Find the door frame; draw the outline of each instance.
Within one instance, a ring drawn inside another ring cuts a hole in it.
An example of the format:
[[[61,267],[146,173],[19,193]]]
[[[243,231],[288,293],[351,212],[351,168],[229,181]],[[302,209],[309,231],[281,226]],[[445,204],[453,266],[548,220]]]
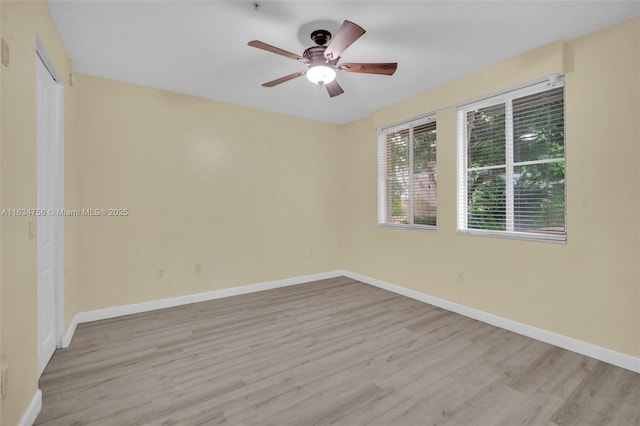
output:
[[[39,37],[36,36],[36,61],[41,61],[52,77],[57,87],[56,93],[55,122],[56,130],[53,139],[54,146],[55,192],[55,199],[56,209],[64,209],[64,82]],[[55,339],[57,348],[63,347],[64,329],[64,297],[65,293],[64,278],[64,216],[57,211],[54,222],[55,270],[54,276],[55,284],[54,288],[55,294],[54,308],[55,312]],[[37,164],[37,173],[40,171]]]

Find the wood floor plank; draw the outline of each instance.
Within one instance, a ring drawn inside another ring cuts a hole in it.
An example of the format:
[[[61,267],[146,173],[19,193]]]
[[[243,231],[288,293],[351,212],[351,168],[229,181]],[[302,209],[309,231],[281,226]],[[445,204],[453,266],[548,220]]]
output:
[[[485,324],[342,276],[332,279],[78,325],[71,347],[56,351],[40,380],[44,403],[36,425],[325,425],[467,425],[640,425],[640,378],[638,374]]]

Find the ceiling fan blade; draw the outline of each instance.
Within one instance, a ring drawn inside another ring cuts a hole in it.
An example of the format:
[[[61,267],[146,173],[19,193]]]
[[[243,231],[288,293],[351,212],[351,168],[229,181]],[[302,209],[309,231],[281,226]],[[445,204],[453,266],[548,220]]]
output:
[[[305,71],[301,71],[299,72],[293,73],[275,80],[262,84],[263,87],[273,87],[280,84],[288,81],[298,77],[305,74],[307,72]]]
[[[346,72],[365,73],[373,74],[392,75],[394,74],[397,68],[397,63],[345,63],[340,65],[339,69]]]
[[[335,79],[334,81],[330,83],[325,85],[330,97],[334,97],[344,93],[344,91]]]
[[[325,57],[330,60],[335,60],[340,57],[344,50],[359,38],[366,32],[362,27],[352,22],[345,20],[335,36],[329,43],[324,53]]]
[[[257,40],[253,40],[248,43],[248,45],[257,48],[273,53],[290,58],[296,60],[306,63],[306,59],[298,55],[288,51],[279,48]]]

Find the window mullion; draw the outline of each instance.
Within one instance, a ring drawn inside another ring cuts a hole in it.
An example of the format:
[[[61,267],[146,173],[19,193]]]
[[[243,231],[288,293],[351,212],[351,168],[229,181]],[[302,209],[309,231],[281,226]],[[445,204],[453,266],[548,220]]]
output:
[[[409,127],[409,147],[408,145],[409,152],[409,192],[408,223],[413,226],[414,223],[414,178],[413,174],[414,162],[413,154],[414,142],[414,127]]]
[[[378,134],[378,223],[384,223],[388,221],[390,216],[389,211],[389,207],[387,201],[388,182],[387,159],[387,152],[388,148],[387,143],[387,132],[379,131]]]
[[[466,110],[459,111],[458,126],[463,130],[458,132],[458,182],[459,186],[458,191],[458,209],[460,210],[458,218],[458,229],[466,229],[468,226],[468,165],[468,152],[467,123]]]
[[[513,112],[512,99],[510,98],[506,100],[505,111],[505,124],[506,164],[506,186],[505,190],[506,214],[506,230],[510,232],[514,232],[514,156],[513,149],[514,145],[513,138]]]
[[[547,164],[566,161],[565,160],[564,156],[562,157],[552,158],[540,160],[526,161],[524,161],[516,163],[514,161],[514,167],[517,166],[525,166],[532,165]]]
[[[506,166],[502,164],[500,164],[498,165],[487,166],[479,167],[467,168],[466,170],[469,172],[478,171],[489,170],[493,170],[502,169]]]

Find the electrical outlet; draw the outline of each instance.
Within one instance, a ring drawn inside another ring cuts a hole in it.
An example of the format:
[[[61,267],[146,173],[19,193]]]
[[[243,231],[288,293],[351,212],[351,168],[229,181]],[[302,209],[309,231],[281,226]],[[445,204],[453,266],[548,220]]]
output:
[[[157,278],[159,279],[163,279],[167,278],[167,274],[166,270],[162,269],[157,269]]]
[[[197,273],[201,273],[201,265],[200,263],[196,263],[194,269],[196,274]]]
[[[464,272],[457,272],[457,282],[460,283],[464,283],[465,279],[464,274]]]

